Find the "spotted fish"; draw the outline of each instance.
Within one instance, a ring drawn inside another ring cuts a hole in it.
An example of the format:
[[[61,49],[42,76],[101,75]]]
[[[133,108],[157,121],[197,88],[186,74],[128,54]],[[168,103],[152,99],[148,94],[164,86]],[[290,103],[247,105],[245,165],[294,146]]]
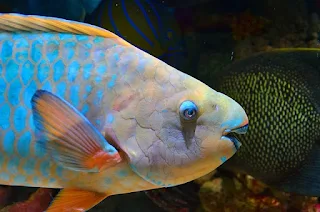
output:
[[[235,137],[229,136],[229,132],[242,132],[249,125],[245,111],[237,102],[225,95],[216,91],[199,81],[181,72],[130,44],[109,31],[87,24],[55,18],[14,14],[0,14],[0,21],[0,184],[21,186],[58,188],[62,189],[46,211],[83,211],[88,210],[110,195],[174,186],[188,182],[215,169],[231,157],[236,151],[239,145]]]
[[[250,131],[244,135],[238,136],[242,144],[241,149],[229,160],[220,167],[222,168],[250,175],[277,189],[288,192],[293,192],[303,195],[320,196],[320,87],[320,74],[319,49],[290,48],[288,49],[275,49],[271,51],[256,54],[247,58],[237,61],[227,67],[212,79],[212,86],[238,101],[245,109],[251,122]]]

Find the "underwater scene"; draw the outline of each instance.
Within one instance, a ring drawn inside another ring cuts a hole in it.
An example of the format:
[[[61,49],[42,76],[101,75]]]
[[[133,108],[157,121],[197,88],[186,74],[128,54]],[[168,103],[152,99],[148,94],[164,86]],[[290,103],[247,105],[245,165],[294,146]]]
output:
[[[0,212],[74,212],[78,211],[101,212],[286,212],[320,212],[320,115],[320,0],[41,0],[0,0]]]

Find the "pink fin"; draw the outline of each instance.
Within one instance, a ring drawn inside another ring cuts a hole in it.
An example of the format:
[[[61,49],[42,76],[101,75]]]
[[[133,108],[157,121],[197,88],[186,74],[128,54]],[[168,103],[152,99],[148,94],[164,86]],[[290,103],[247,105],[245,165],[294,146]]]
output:
[[[109,144],[97,129],[75,108],[67,102],[52,93],[42,90],[37,90],[32,99],[32,106],[35,126],[45,137],[44,146],[49,152],[55,161],[66,168],[78,171],[97,172],[121,162],[121,157],[118,151],[113,146]]]

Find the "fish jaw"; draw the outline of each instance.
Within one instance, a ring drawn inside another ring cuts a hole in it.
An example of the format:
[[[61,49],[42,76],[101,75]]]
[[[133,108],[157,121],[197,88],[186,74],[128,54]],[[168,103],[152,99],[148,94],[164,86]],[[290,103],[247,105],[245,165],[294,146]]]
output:
[[[228,140],[232,142],[237,150],[240,148],[241,144],[239,140],[238,140],[234,137],[229,135],[230,133],[243,134],[247,133],[249,125],[249,120],[247,115],[245,111],[239,103],[224,94],[220,93],[226,100],[228,103],[226,104],[228,108],[229,108],[227,113],[225,113],[225,120],[221,125],[221,129],[223,130],[221,140],[228,141]]]

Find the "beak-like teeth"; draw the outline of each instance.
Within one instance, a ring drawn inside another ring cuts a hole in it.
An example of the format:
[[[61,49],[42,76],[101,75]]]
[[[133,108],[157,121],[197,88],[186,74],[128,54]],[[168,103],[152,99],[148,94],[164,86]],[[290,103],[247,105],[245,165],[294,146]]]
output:
[[[243,134],[247,133],[249,125],[247,124],[243,126],[232,130],[230,131],[238,134]]]
[[[240,141],[235,137],[231,137],[233,136],[229,137],[229,138],[233,143],[235,147],[237,150],[240,149],[241,145]]]

